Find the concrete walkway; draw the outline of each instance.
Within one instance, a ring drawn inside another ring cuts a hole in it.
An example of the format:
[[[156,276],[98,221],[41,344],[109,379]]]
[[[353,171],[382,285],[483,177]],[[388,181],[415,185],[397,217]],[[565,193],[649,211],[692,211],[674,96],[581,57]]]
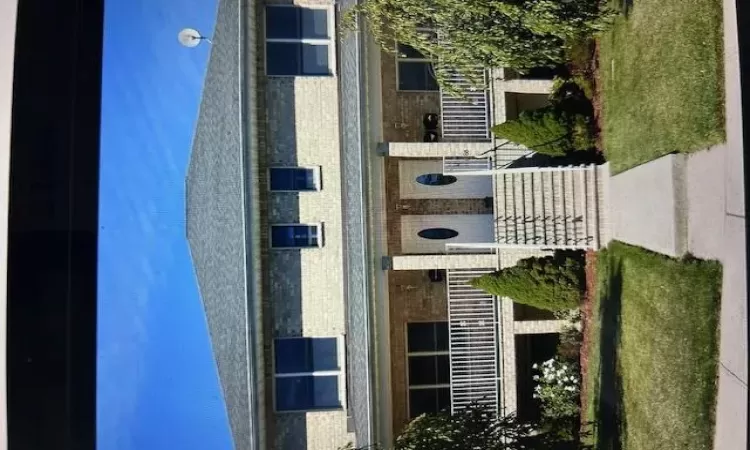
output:
[[[739,58],[735,0],[724,0],[725,59],[727,138],[726,143],[701,152],[685,155],[669,155],[612,177],[610,189],[610,198],[613,238],[673,256],[681,256],[688,252],[705,259],[718,259],[723,265],[723,276],[720,327],[720,359],[714,448],[724,450],[747,449],[748,351],[746,253],[742,119]]]

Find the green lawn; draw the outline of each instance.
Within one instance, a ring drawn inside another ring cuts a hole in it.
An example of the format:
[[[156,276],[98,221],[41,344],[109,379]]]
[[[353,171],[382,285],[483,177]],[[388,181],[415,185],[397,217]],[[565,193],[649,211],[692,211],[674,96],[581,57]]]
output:
[[[673,450],[712,449],[716,389],[721,267],[717,262],[672,259],[620,243],[615,242],[599,253],[597,264],[597,298],[594,307],[594,321],[589,363],[587,418],[594,424],[592,440],[599,449],[648,449]]]
[[[600,39],[599,62],[599,74],[601,85],[603,148],[612,170],[616,173],[673,152],[688,152],[702,149],[725,140],[724,119],[722,0],[633,0],[633,4]]]

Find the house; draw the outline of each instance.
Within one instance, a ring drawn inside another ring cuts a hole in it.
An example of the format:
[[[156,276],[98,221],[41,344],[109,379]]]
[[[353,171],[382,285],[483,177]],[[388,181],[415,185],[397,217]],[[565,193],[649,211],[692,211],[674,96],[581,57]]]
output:
[[[470,278],[514,264],[520,258],[562,248],[595,248],[607,241],[606,192],[607,166],[537,167],[532,150],[492,139],[488,127],[545,103],[552,82],[548,79],[525,79],[496,69],[487,74],[487,90],[466,90],[460,99],[440,92],[429,74],[430,64],[417,52],[402,46],[396,55],[381,52],[364,33],[341,33],[338,26],[341,10],[352,3],[323,0],[248,2],[240,0],[220,0],[210,59],[186,182],[187,234],[236,449],[334,449],[347,444],[389,443],[412,416],[445,408],[456,409],[478,400],[502,414],[517,410],[517,348],[518,337],[559,332],[560,321],[470,288]]]

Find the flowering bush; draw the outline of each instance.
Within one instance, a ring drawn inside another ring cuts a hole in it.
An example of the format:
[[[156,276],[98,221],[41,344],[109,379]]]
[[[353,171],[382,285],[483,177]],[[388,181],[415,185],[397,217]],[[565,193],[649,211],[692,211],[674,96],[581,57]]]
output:
[[[576,416],[580,413],[579,390],[579,383],[580,379],[577,366],[573,364],[553,358],[540,364],[535,364],[531,367],[538,373],[533,376],[533,380],[537,383],[533,397],[541,402],[543,419],[553,421]]]

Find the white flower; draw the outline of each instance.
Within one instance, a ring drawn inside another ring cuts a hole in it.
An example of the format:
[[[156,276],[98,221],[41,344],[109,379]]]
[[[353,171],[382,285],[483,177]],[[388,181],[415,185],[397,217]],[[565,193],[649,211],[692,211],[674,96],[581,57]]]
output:
[[[538,364],[536,363],[535,362],[532,366],[533,369],[538,369]]]
[[[535,381],[538,381],[539,380],[539,376],[537,375],[535,375],[531,378]]]

